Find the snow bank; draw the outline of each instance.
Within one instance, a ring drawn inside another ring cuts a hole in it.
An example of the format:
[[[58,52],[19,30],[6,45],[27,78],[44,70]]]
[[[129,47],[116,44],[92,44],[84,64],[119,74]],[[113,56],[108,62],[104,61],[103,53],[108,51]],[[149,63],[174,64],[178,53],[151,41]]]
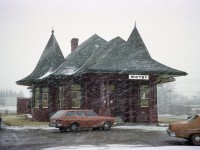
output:
[[[151,131],[157,131],[166,132],[166,128],[168,127],[163,126],[165,127],[161,126],[155,126],[139,125],[135,125],[133,126],[117,126],[110,128],[112,129],[116,129],[129,130],[133,129],[131,130],[136,130]],[[49,125],[43,125],[39,126],[5,126],[6,129],[17,130],[30,130],[28,129],[35,130],[33,129],[38,130],[57,130],[59,129],[52,127],[47,126]]]
[[[197,146],[165,146],[153,147],[142,145],[124,145],[116,144],[118,145],[113,144],[115,145],[96,146],[92,145],[88,145],[72,146],[61,146],[49,148],[45,148],[41,150],[67,150],[65,149],[70,150],[122,150],[120,149],[127,150],[134,150],[132,149],[141,150],[176,150],[174,149],[179,150],[189,150],[187,149],[194,150],[199,150],[199,147]]]
[[[58,129],[50,127],[46,125],[42,125],[40,126],[7,126],[3,127],[6,129],[15,130],[58,130]]]
[[[177,115],[165,114],[161,114],[157,116],[159,117],[168,118],[172,118],[183,119],[187,119],[188,117],[189,116],[185,114],[181,115]]]
[[[135,125],[133,126],[116,126],[112,128],[117,129],[133,129],[137,130],[152,131],[157,131],[166,132],[167,127],[165,126],[154,126],[140,125]]]

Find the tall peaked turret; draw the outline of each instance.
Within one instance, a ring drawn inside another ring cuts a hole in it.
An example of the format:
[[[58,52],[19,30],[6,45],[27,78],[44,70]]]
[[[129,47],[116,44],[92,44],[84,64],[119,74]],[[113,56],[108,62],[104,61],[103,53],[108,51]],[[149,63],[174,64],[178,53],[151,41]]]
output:
[[[146,47],[138,31],[136,27],[136,22],[134,28],[127,41],[127,42],[133,46],[135,48],[140,48],[145,47],[146,49]]]
[[[146,57],[151,57],[141,37],[136,27],[136,22],[134,28],[127,41],[127,43],[133,47],[134,48],[139,50],[137,50],[139,54],[140,53],[142,53],[137,56],[140,56],[146,59]]]
[[[64,57],[61,51],[56,39],[54,35],[54,31],[52,29],[52,34],[41,56],[35,68],[31,74],[25,78],[21,80],[17,81],[17,84],[21,85],[25,85],[30,86],[34,81],[47,75],[51,73],[57,69],[62,63],[64,61]]]

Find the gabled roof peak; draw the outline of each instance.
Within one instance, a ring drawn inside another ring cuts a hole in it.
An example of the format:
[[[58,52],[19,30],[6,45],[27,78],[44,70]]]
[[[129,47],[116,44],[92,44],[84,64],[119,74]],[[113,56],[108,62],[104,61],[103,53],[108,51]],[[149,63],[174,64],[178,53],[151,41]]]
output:
[[[119,42],[126,43],[126,41],[120,37],[118,36],[114,38],[109,41],[108,42],[108,43],[112,43]]]

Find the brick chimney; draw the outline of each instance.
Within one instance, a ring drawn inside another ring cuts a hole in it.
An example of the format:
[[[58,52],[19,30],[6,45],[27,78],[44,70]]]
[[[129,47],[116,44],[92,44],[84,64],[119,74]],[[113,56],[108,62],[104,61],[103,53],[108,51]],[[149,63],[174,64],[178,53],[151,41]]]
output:
[[[79,39],[77,38],[72,38],[71,41],[71,51],[72,51],[78,47],[78,43]]]

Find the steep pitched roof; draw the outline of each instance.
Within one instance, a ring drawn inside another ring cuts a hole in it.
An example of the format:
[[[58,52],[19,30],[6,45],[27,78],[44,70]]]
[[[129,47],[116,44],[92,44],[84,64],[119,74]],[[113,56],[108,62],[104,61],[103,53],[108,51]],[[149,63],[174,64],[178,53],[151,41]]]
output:
[[[99,60],[101,60],[108,55],[109,52],[110,54],[110,50],[113,50],[109,47],[113,46],[117,47],[121,45],[121,44],[125,42],[124,40],[119,37],[118,37],[114,38],[114,39],[99,46],[94,52],[88,59],[85,63],[74,75],[79,76],[77,75],[83,74],[89,72],[90,69],[89,69],[92,65],[97,64],[101,61]]]
[[[135,26],[127,41],[127,43],[133,47],[133,48],[138,50],[136,52],[138,56],[139,57],[141,58],[139,59],[144,59],[149,58],[151,57],[141,37],[136,27],[137,26]]]
[[[118,37],[112,40],[106,44],[102,47],[101,47],[97,50],[103,52],[97,58],[96,56],[96,60],[91,63],[87,62],[91,65],[86,68],[86,72],[101,73],[112,73],[139,74],[145,74],[164,75],[166,79],[167,78],[172,77],[184,75],[187,75],[187,73],[182,71],[177,70],[164,65],[152,59],[139,33],[136,27],[135,27],[129,38],[127,42],[122,39]]]
[[[95,34],[81,44],[66,57],[64,62],[49,76],[68,76],[74,74],[82,69],[82,67],[90,57],[101,45],[106,43],[106,41],[97,35]]]
[[[53,72],[61,65],[64,60],[64,57],[61,51],[57,41],[54,35],[54,31],[52,31],[52,34],[41,56],[35,68],[32,73],[23,79],[20,80],[16,82],[17,84],[21,85],[25,85],[29,86],[36,80],[43,77],[48,75]]]
[[[35,81],[43,80],[49,77],[59,77],[78,76],[85,73],[104,73],[127,74],[149,74],[156,75],[160,79],[165,79],[165,81],[170,81],[173,77],[187,75],[187,73],[176,69],[171,68],[160,63],[152,59],[137,29],[135,26],[127,41],[126,41],[119,37],[117,37],[108,42],[107,42],[96,34],[91,37],[81,44],[74,50],[64,59],[63,55],[54,36],[53,32],[45,49],[36,67],[32,73],[27,77],[17,82],[17,84],[26,85],[31,85]]]

